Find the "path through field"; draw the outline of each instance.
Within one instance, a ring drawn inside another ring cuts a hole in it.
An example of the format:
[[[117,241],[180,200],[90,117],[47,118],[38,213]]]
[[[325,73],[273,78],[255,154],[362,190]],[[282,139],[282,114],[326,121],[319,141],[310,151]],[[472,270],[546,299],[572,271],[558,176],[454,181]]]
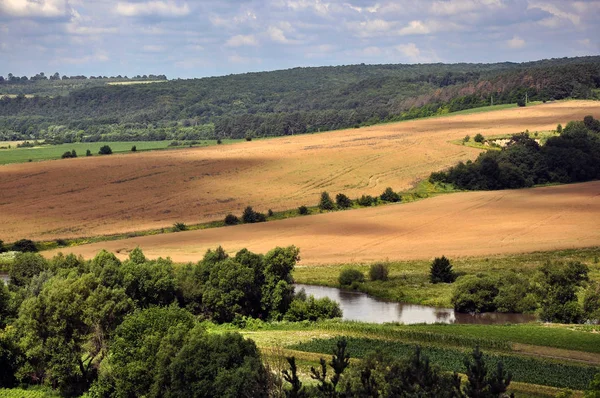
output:
[[[90,258],[103,248],[118,253],[121,258],[126,257],[127,252],[138,246],[151,258],[169,256],[177,262],[197,261],[202,258],[206,250],[220,244],[231,253],[245,247],[252,251],[265,252],[276,246],[297,245],[301,250],[302,265],[407,259],[428,259],[438,256],[479,256],[595,246],[600,245],[600,181],[588,183],[505,191],[455,193],[406,204],[399,204],[301,217],[272,222],[142,237],[70,248],[68,251]],[[47,256],[56,254],[48,251]]]
[[[589,114],[600,117],[600,101],[567,101],[524,108],[420,120],[319,134],[287,137],[222,146],[71,159],[0,166],[0,238],[6,242],[24,238],[37,240],[98,235],[165,227],[179,221],[189,224],[223,218],[228,213],[240,214],[248,204],[260,211],[289,209],[302,205],[316,205],[321,191],[328,191],[333,195],[342,192],[352,197],[368,194],[377,195],[389,186],[402,191],[431,173],[453,165],[460,160],[474,159],[480,150],[451,144],[447,141],[481,133],[485,136],[530,131],[554,129],[558,123],[580,119]]]

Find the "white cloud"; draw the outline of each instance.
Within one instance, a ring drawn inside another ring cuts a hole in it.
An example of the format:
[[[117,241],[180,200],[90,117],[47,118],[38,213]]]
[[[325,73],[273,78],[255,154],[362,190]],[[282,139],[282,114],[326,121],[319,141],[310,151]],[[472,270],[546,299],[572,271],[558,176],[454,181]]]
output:
[[[409,23],[409,25],[401,29],[400,28],[399,34],[402,35],[418,35],[427,34],[431,32],[431,29],[422,22],[418,20],[414,20]]]
[[[488,8],[500,8],[504,6],[501,0],[450,0],[448,1],[434,1],[431,6],[431,11],[436,14],[450,16],[474,12]]]
[[[245,24],[250,22],[254,22],[258,19],[254,11],[246,10],[246,11],[234,17],[230,18],[223,17],[219,15],[211,15],[209,18],[210,22],[215,26],[220,27],[232,27],[232,26]]]
[[[107,62],[110,58],[104,51],[99,51],[95,53],[96,54],[80,57],[62,57],[56,60],[55,60],[54,64],[71,64],[78,65],[85,64],[93,62]]]
[[[162,52],[166,50],[166,47],[161,45],[145,45],[141,47],[144,52],[157,53]]]
[[[128,17],[160,16],[161,17],[180,17],[187,16],[190,12],[189,6],[185,3],[178,5],[173,1],[150,1],[146,2],[137,3],[125,2],[118,2],[115,10],[117,14]]]
[[[259,58],[249,57],[244,57],[237,54],[233,54],[233,55],[228,56],[228,60],[233,63],[243,64],[256,63],[261,63],[261,61]]]
[[[277,5],[289,8],[295,11],[299,11],[309,9],[322,16],[327,16],[330,12],[332,7],[330,3],[324,3],[320,0],[280,0]]]
[[[530,2],[527,9],[539,9],[551,14],[556,18],[565,19],[577,26],[580,22],[580,18],[578,15],[564,11],[560,9],[556,6],[547,2]]]
[[[31,17],[52,18],[68,16],[70,8],[67,0],[0,0],[0,16],[4,15],[12,17],[20,17],[24,18]]]
[[[526,44],[525,40],[524,40],[519,37],[515,35],[512,39],[511,39],[506,42],[509,48],[514,49],[518,49],[523,48]]]
[[[230,38],[226,41],[225,45],[229,47],[252,46],[257,46],[258,42],[255,36],[253,35],[237,35]]]
[[[421,54],[420,49],[413,43],[409,43],[407,44],[403,44],[396,46],[396,49],[412,60],[415,60],[419,58]]]
[[[394,29],[396,24],[382,19],[375,19],[373,20],[369,20],[358,23],[354,22],[349,22],[346,26],[350,29],[356,31],[357,36],[365,38],[369,37],[373,37],[382,35],[387,34]]]
[[[287,38],[286,38],[284,33],[282,29],[278,28],[279,27],[270,26],[267,31],[267,33],[271,40],[280,43],[288,43],[291,41]]]

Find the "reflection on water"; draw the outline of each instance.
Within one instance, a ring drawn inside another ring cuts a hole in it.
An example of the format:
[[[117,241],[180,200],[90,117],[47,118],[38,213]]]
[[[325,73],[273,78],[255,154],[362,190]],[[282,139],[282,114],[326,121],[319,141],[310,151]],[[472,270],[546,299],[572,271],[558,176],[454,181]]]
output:
[[[333,300],[338,302],[343,312],[343,319],[375,323],[396,322],[407,324],[424,323],[447,323],[470,324],[498,324],[531,322],[536,320],[533,315],[494,313],[472,314],[456,313],[453,309],[430,307],[426,306],[391,302],[378,299],[361,292],[347,291],[334,288],[310,285],[296,284],[296,290],[304,289],[308,295],[312,295],[316,298],[328,297]]]

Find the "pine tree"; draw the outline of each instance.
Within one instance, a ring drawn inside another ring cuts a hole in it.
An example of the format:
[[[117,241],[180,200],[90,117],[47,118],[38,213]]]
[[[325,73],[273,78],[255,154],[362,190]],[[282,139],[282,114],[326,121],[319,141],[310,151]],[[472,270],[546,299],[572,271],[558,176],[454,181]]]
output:
[[[322,192],[320,201],[319,206],[320,210],[333,210],[334,208],[334,204],[330,196],[327,192]]]
[[[488,398],[489,389],[487,377],[487,371],[483,357],[483,354],[477,345],[472,354],[473,363],[469,358],[466,358],[464,362],[466,369],[466,373],[468,380],[464,390],[465,395],[470,398]]]
[[[430,272],[430,282],[435,284],[438,283],[451,283],[456,280],[456,276],[452,268],[450,261],[444,256],[440,258],[435,258],[431,265]]]

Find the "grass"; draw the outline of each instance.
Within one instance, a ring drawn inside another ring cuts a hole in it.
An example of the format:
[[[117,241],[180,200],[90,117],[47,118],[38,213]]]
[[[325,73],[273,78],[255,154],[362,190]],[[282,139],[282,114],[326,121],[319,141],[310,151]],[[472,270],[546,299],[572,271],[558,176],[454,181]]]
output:
[[[83,143],[75,143],[56,145],[44,145],[32,148],[18,148],[0,149],[0,164],[21,163],[32,161],[38,161],[58,159],[66,162],[71,159],[61,159],[62,154],[68,151],[75,150],[79,157],[85,157],[88,148],[94,156],[99,156],[98,152],[101,146],[109,145],[114,153],[130,153],[135,154],[131,150],[132,146],[136,146],[137,152],[156,150],[174,149],[190,146],[185,145],[174,147],[169,146],[172,141],[134,141],[132,142],[105,142]],[[200,140],[192,146],[199,147],[217,145],[215,140]],[[240,140],[223,140],[223,144],[227,144],[242,141]]]
[[[366,281],[358,286],[358,290],[379,298],[409,303],[451,308],[452,284],[429,284],[429,275],[430,261],[413,260],[411,261],[386,261],[390,272],[388,281]],[[600,257],[600,246],[595,248],[562,250],[521,254],[484,257],[470,257],[450,259],[455,271],[461,275],[482,273],[493,276],[501,276],[508,272],[516,272],[531,276],[533,272],[547,261],[580,261],[588,265],[590,269],[590,278],[594,280],[600,280],[600,264],[595,262],[596,258]],[[371,263],[352,263],[304,267],[300,266],[294,269],[294,279],[299,283],[335,287],[339,287],[338,277],[342,269],[348,267],[355,268],[367,275]]]
[[[471,137],[469,141],[465,142],[462,139],[450,141],[450,143],[457,145],[465,146],[483,150],[488,150],[499,151],[503,148],[498,145],[490,145],[489,142],[492,141],[504,139],[510,139],[514,134],[506,134],[502,135],[497,135],[489,136],[485,137],[486,141],[482,143],[476,142],[474,141],[474,137]],[[560,135],[555,131],[536,131],[534,132],[528,132],[530,137],[534,139],[539,140],[540,145],[544,145],[550,137],[554,137]]]

